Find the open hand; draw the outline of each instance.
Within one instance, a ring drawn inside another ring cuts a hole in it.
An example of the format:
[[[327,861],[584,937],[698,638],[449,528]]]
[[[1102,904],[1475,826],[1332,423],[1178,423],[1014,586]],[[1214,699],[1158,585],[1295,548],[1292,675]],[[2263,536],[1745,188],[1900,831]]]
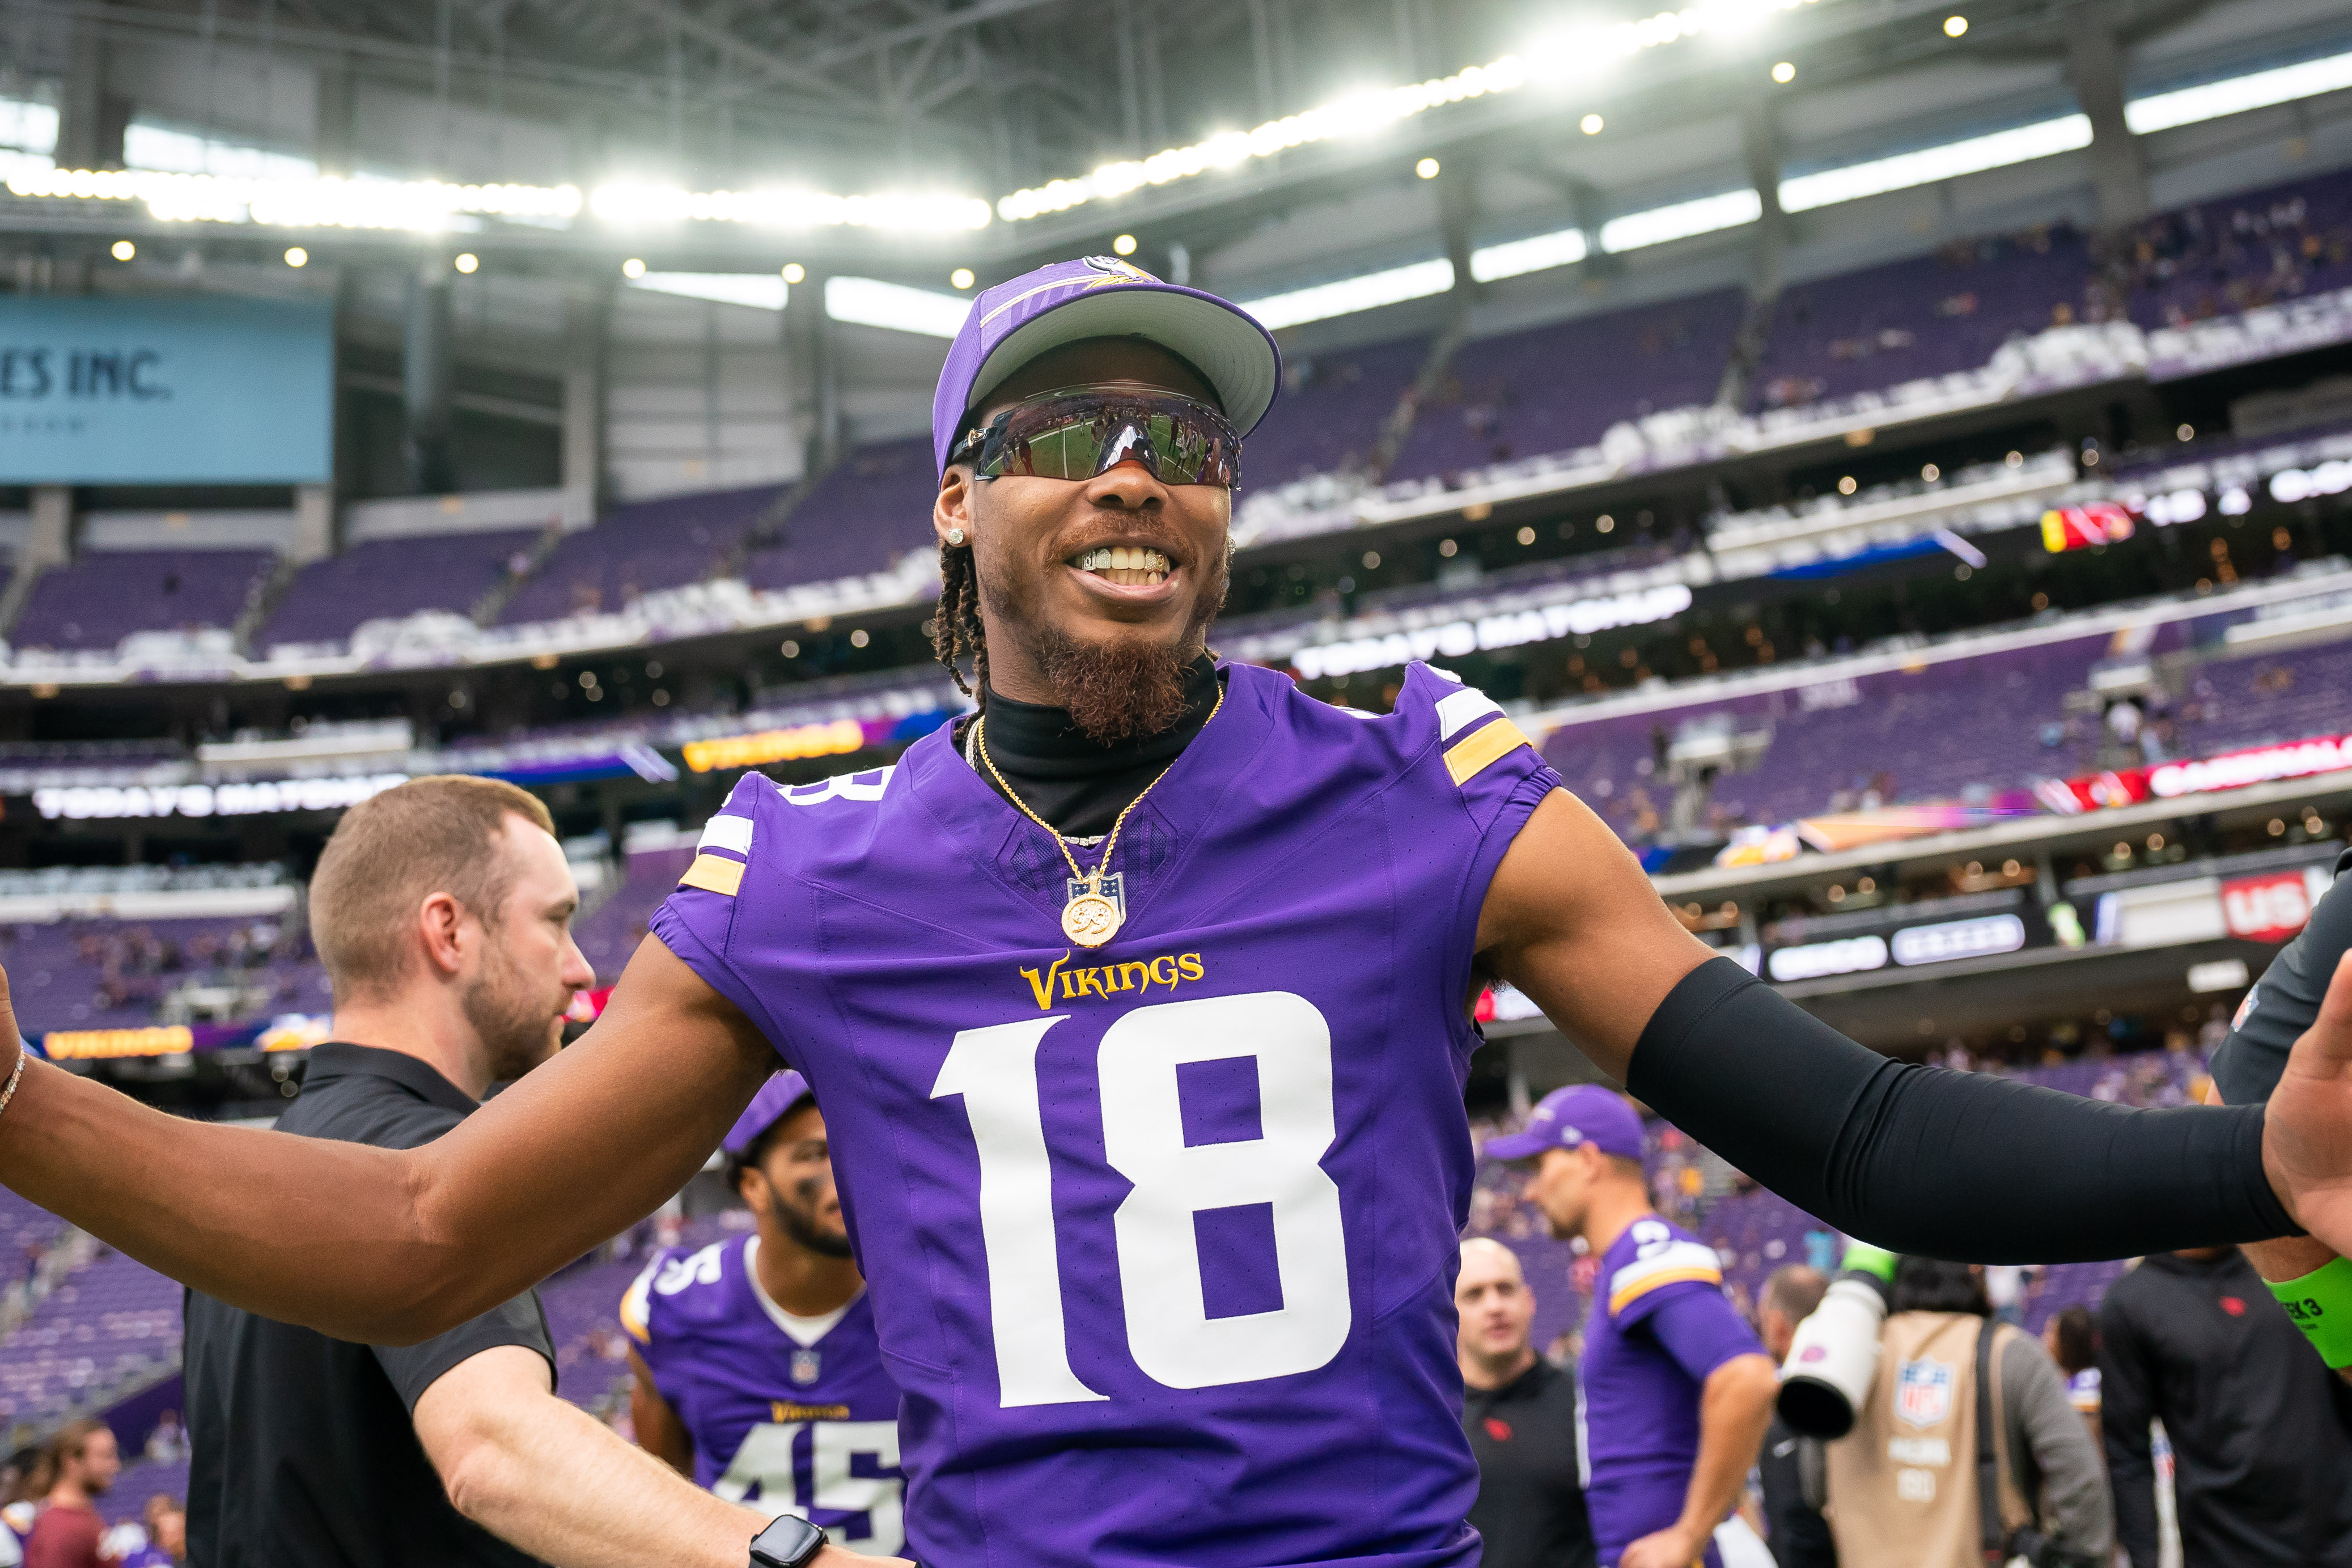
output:
[[[2305,1229],[2339,1255],[2352,1255],[2352,953],[2347,953],[2333,976],[2315,1022],[2297,1041],[2268,1104],[2263,1141],[2264,1166],[2273,1187]]]

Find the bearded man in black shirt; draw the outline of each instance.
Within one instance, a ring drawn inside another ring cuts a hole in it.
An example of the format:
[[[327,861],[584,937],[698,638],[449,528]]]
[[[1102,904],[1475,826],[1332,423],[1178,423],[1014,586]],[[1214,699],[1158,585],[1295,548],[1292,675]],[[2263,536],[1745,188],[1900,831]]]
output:
[[[1537,1355],[1528,1340],[1535,1305],[1517,1256],[1497,1242],[1481,1238],[1464,1244],[1455,1296],[1459,1321],[1457,1351],[1465,1387],[1464,1424],[1479,1465],[1480,1490],[1468,1520],[1485,1540],[1484,1568],[1591,1568],[1597,1560],[1580,1479],[1575,1375]]]

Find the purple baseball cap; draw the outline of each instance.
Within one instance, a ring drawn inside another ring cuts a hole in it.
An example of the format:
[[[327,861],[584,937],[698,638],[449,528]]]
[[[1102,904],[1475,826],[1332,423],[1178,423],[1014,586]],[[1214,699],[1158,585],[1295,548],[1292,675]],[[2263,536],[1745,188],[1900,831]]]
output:
[[[799,1072],[787,1069],[773,1074],[761,1087],[722,1142],[723,1152],[739,1157],[746,1153],[761,1136],[814,1094],[803,1077]]]
[[[934,410],[935,453],[940,471],[969,414],[1024,365],[1050,350],[1081,340],[1108,337],[1139,337],[1176,353],[1200,372],[1215,392],[1225,416],[1237,434],[1246,437],[1274,403],[1281,382],[1280,354],[1268,330],[1238,306],[1208,292],[1167,283],[1122,259],[1096,256],[1048,265],[987,289],[976,299],[950,350],[936,390]]]
[[[1506,1162],[1530,1159],[1553,1147],[1572,1148],[1590,1143],[1610,1155],[1638,1160],[1643,1156],[1644,1140],[1639,1116],[1622,1096],[1598,1084],[1581,1084],[1557,1089],[1541,1100],[1522,1131],[1488,1140],[1482,1152],[1486,1156]]]

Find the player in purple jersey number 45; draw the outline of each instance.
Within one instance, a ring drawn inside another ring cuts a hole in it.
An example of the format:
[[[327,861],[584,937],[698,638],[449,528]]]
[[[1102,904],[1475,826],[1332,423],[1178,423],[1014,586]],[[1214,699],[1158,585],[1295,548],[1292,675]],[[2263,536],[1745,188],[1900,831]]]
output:
[[[754,1215],[753,1234],[655,1256],[624,1297],[619,1316],[632,1341],[632,1418],[639,1444],[727,1500],[811,1519],[835,1542],[866,1555],[894,1556],[904,1545],[898,1429],[898,1393],[882,1366],[871,1305],[850,1249],[830,1163],[826,1123],[801,1074],[782,1072],[766,1084],[724,1142],[729,1180]]]
[[[901,1406],[908,1550],[929,1567],[1467,1568],[1478,1556],[1450,1294],[1474,1163],[1460,1091],[1478,1037],[1467,1004],[1486,975],[1508,979],[1638,1099],[1827,1223],[1898,1250],[2015,1262],[2111,1257],[2280,1236],[2299,1226],[2352,1250],[2352,981],[2340,982],[2265,1106],[2137,1110],[1885,1060],[1832,1032],[1685,931],[1610,828],[1571,796],[1496,702],[1422,665],[1403,671],[1392,713],[1368,719],[1310,699],[1282,673],[1212,660],[1205,634],[1225,596],[1242,444],[1281,383],[1271,337],[1238,307],[1104,258],[1052,265],[982,292],[949,353],[935,405],[940,652],[975,675],[982,716],[918,741],[891,769],[787,789],[751,774],[706,831],[701,853],[586,1037],[439,1141],[404,1152],[188,1122],[1,1047],[0,1182],[163,1271],[236,1305],[369,1343],[413,1342],[488,1309],[650,1212],[685,1184],[784,1056],[814,1086],[840,1149],[841,1196]],[[805,1525],[753,1548],[681,1525],[675,1562],[807,1568],[844,1552]]]

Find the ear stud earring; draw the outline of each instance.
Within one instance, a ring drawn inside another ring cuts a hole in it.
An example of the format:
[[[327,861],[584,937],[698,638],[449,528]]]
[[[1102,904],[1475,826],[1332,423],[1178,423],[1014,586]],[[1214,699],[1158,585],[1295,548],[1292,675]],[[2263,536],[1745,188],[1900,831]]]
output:
[[[947,542],[951,546],[961,546],[965,542],[965,531],[959,527],[949,531],[947,536]]]

